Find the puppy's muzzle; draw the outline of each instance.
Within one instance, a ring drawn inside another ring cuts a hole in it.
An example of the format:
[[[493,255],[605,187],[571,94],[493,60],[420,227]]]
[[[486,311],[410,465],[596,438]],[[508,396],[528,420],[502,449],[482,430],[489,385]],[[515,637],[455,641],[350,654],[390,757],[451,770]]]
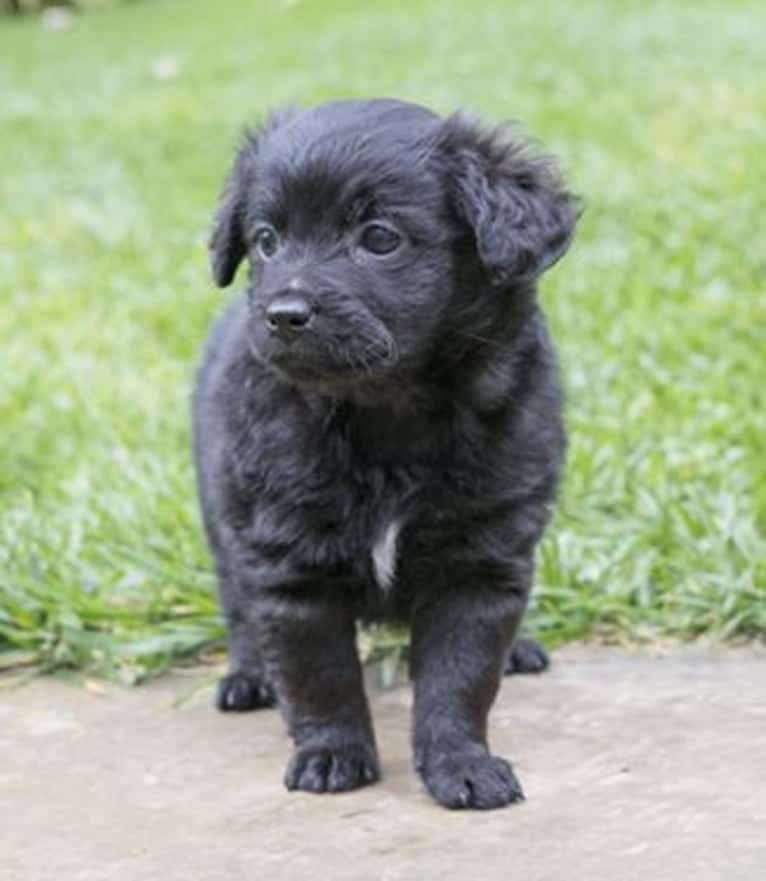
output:
[[[289,343],[296,339],[307,330],[311,323],[316,310],[311,298],[305,292],[290,290],[277,295],[266,308],[264,318],[270,333],[284,342]]]

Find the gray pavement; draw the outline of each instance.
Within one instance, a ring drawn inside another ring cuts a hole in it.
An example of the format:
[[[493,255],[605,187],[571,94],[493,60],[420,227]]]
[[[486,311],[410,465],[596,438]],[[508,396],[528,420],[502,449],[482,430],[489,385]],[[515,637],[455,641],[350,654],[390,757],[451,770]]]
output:
[[[686,651],[664,655],[575,647],[559,651],[550,674],[507,679],[492,717],[491,738],[494,750],[511,758],[528,795],[525,803],[490,813],[449,812],[432,804],[411,770],[408,749],[409,688],[371,692],[385,779],[372,788],[338,796],[287,794],[280,782],[289,747],[279,718],[273,711],[223,716],[210,708],[209,669],[175,674],[138,689],[84,689],[45,679],[0,694],[0,880],[5,881],[234,881],[300,879],[387,881],[491,881],[508,878],[527,881],[762,880],[766,877],[766,655],[761,651]]]

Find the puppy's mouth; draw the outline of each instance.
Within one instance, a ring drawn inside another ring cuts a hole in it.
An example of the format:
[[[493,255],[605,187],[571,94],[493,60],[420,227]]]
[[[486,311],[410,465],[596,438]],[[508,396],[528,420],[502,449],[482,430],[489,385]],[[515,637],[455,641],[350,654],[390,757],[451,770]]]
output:
[[[329,386],[346,387],[363,383],[368,380],[378,380],[394,368],[399,359],[396,345],[392,336],[381,326],[373,333],[347,328],[338,333],[329,333],[320,328],[311,327],[294,336],[282,337],[266,332],[257,333],[252,340],[253,351],[258,360],[294,383],[305,386],[325,387]]]

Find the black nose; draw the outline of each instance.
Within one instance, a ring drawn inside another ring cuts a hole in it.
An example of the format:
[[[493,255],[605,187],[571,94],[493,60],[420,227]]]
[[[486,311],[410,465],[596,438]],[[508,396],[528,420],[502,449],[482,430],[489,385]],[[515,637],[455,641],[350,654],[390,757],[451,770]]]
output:
[[[314,312],[311,302],[305,297],[299,294],[291,294],[278,297],[267,307],[265,314],[266,322],[270,330],[284,340],[291,340],[301,334],[309,325]]]

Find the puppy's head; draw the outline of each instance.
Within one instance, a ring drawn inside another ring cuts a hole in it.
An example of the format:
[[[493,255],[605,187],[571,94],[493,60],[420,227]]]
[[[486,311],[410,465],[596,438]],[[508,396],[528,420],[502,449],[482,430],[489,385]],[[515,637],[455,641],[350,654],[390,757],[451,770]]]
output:
[[[387,377],[414,378],[442,356],[451,332],[459,327],[466,339],[482,335],[514,314],[513,298],[523,298],[533,280],[563,254],[571,238],[577,214],[576,203],[563,188],[550,160],[531,153],[523,142],[502,130],[487,132],[474,121],[459,115],[444,120],[422,107],[391,100],[332,102],[304,112],[287,111],[274,116],[259,130],[246,135],[222,195],[210,247],[213,276],[220,287],[228,285],[246,256],[250,265],[251,346],[258,358],[293,382],[339,392],[380,385]]]

